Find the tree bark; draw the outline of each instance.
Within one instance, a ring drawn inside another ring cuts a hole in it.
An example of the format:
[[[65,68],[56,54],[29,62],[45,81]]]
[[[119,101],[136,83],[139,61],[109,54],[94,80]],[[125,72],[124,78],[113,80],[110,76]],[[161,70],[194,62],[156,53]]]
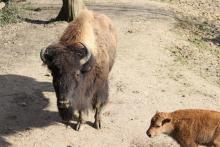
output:
[[[3,3],[4,1],[7,7],[11,2],[11,0],[2,0]]]
[[[58,20],[67,21],[69,22],[73,20],[77,17],[81,10],[85,8],[85,6],[82,0],[61,0],[63,1],[63,5],[56,19]]]

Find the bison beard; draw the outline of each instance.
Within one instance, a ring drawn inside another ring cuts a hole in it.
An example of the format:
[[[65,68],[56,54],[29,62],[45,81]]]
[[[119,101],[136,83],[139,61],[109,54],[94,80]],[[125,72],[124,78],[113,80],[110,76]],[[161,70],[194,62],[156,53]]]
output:
[[[68,123],[68,121],[72,119],[73,114],[72,107],[70,106],[66,108],[62,108],[58,107],[59,113],[64,123]]]
[[[41,50],[40,56],[43,62],[48,68],[50,70],[53,77],[53,84],[57,99],[57,104],[60,116],[65,123],[73,119],[73,112],[78,110],[79,116],[77,122],[76,130],[79,130],[84,122],[83,117],[83,112],[87,112],[90,108],[95,110],[95,120],[94,125],[97,129],[101,128],[101,111],[103,107],[108,101],[108,93],[109,89],[108,84],[108,75],[114,63],[116,51],[116,35],[114,27],[110,19],[104,15],[90,11],[86,9],[81,12],[81,13],[77,19],[69,24],[69,25],[58,43],[50,45],[45,49]]]

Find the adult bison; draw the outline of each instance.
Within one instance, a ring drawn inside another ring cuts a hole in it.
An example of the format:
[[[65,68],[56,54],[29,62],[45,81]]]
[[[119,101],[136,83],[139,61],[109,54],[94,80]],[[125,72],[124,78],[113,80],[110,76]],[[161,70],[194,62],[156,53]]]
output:
[[[101,111],[103,107],[108,101],[108,93],[109,89],[108,84],[108,75],[114,63],[116,52],[116,32],[114,26],[109,18],[102,14],[85,9],[83,9],[75,21],[71,22],[60,39],[58,43],[50,45],[46,49],[42,49],[40,55],[42,60],[47,66],[53,77],[53,84],[56,94],[59,113],[63,121],[68,121],[72,119],[73,111],[79,111],[79,116],[76,130],[79,130],[81,126],[84,122],[82,114],[91,108],[95,110],[95,120],[94,125],[97,129],[101,129]]]

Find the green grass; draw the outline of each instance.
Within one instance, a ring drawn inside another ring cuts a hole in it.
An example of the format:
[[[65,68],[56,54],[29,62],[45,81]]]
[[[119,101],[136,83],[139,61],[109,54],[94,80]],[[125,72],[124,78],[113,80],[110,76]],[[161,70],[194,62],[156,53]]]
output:
[[[219,56],[220,54],[220,46],[214,44],[214,41],[212,44],[212,39],[217,37],[220,32],[220,31],[218,28],[213,22],[206,20],[200,21],[203,20],[199,18],[187,17],[182,16],[182,18],[177,18],[176,31],[179,34],[185,34],[187,37],[188,41],[192,43],[195,47],[204,51],[210,51],[212,55]]]
[[[19,19],[19,15],[21,11],[20,8],[14,5],[10,5],[9,7],[6,7],[1,10],[0,11],[0,26],[4,26],[8,24],[20,22],[21,20]]]
[[[175,58],[174,61],[180,63],[181,65],[185,65],[188,64],[188,59],[187,61],[188,57],[184,52],[183,54],[183,49],[179,47],[175,46],[177,47],[173,47],[168,49],[172,54]]]
[[[1,10],[0,11],[0,27],[2,27],[8,24],[10,24],[20,22],[22,21],[21,17],[18,16],[22,16],[25,12],[26,11],[41,11],[41,9],[39,8],[37,8],[33,6],[29,3],[24,4],[20,5],[21,4],[12,3],[12,4],[7,7],[6,7]]]

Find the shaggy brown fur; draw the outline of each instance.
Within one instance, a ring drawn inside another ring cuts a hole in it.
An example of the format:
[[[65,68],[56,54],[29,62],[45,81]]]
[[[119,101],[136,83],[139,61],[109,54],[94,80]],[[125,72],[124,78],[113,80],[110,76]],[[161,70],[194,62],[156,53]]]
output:
[[[83,122],[82,112],[92,108],[96,110],[95,119],[95,128],[101,128],[101,120],[100,115],[102,107],[108,102],[108,75],[114,63],[116,51],[116,31],[110,19],[105,15],[85,9],[79,15],[75,21],[71,22],[60,39],[59,43],[50,45],[46,50],[42,51],[41,56],[42,60],[48,67],[51,70],[53,78],[53,84],[56,92],[58,109],[63,120],[67,121],[71,119],[72,111],[76,109],[79,113],[79,121],[76,129],[78,130]],[[89,54],[88,51],[91,51],[91,56],[88,61],[82,65],[81,60]]]
[[[82,42],[88,46],[90,48],[98,63],[99,64],[103,63],[104,62],[109,62],[110,68],[110,70],[114,62],[117,41],[116,35],[116,31],[114,26],[109,18],[102,14],[85,9],[74,22],[70,23],[70,24],[64,33],[60,40],[61,43],[66,45],[67,44],[73,44],[76,42]]]
[[[149,128],[147,131],[147,135],[150,137],[154,137],[162,133],[167,134],[177,141],[180,145],[182,147],[198,147],[198,144],[203,145],[218,147],[220,147],[220,112],[205,110],[189,109],[187,110],[180,110],[169,113],[165,112],[157,112],[153,117]]]

